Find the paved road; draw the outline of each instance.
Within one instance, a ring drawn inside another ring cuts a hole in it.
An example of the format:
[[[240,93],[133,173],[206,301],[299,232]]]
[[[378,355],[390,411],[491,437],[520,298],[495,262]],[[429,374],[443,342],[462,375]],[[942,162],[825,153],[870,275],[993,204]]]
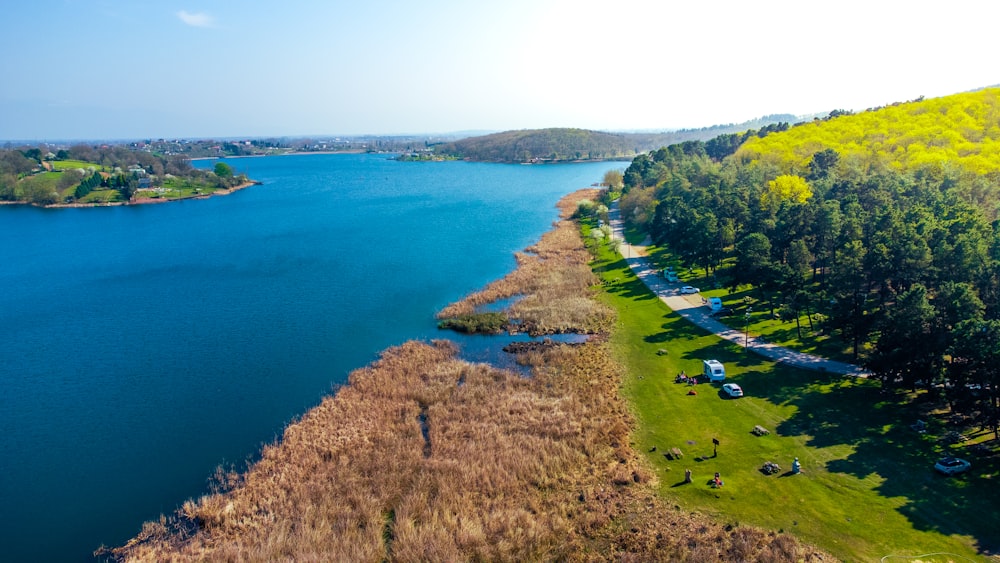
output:
[[[636,275],[671,309],[689,321],[717,335],[722,338],[747,347],[752,351],[771,360],[803,368],[855,376],[866,376],[870,373],[858,366],[792,350],[766,342],[752,335],[747,338],[743,331],[731,328],[710,316],[708,308],[702,304],[701,295],[681,295],[679,291],[680,283],[671,283],[661,276],[647,257],[646,246],[632,245],[625,242],[623,226],[616,201],[609,214],[613,237],[622,241],[620,252]]]

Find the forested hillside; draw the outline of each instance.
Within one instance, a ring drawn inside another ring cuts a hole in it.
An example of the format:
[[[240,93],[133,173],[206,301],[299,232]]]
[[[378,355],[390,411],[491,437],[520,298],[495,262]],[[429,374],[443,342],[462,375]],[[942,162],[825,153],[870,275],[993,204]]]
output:
[[[637,154],[669,144],[693,140],[707,140],[720,135],[767,127],[779,123],[789,123],[795,120],[795,116],[782,114],[768,116],[738,124],[717,125],[699,129],[689,129],[660,133],[611,133],[581,129],[561,128],[510,131],[465,139],[435,146],[435,154],[480,161],[497,162],[551,162],[585,160],[607,160],[629,158]]]
[[[732,289],[751,287],[758,303],[794,326],[839,337],[859,361],[867,365],[886,388],[928,388],[941,395],[955,413],[997,431],[1000,424],[1000,176],[1000,91],[996,88],[930,100],[915,100],[853,115],[837,111],[827,118],[761,137],[748,135],[729,157],[718,146],[733,148],[734,139],[679,144],[637,157],[625,172],[625,193],[621,201],[622,215],[690,266],[701,268]]]
[[[580,129],[559,128],[552,129],[510,131],[466,139],[436,147],[434,152],[478,161],[511,162],[559,161],[593,159],[613,159],[633,156],[637,151],[626,135],[599,132]]]
[[[961,168],[979,174],[986,174],[1000,170],[1000,88],[933,99],[894,104],[888,107],[856,114],[837,112],[833,118],[800,125],[785,134],[750,140],[740,148],[739,154],[744,158],[765,160],[776,164],[786,171],[801,174],[806,173],[813,155],[821,149],[830,149],[847,159],[873,159],[899,170],[913,170],[935,165]]]

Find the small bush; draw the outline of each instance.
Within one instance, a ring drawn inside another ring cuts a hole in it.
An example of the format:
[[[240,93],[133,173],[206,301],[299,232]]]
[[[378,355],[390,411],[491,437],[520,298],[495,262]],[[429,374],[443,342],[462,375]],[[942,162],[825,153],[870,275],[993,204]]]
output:
[[[477,334],[499,334],[506,327],[509,321],[505,314],[496,312],[489,312],[485,313],[473,313],[445,319],[439,322],[438,327],[444,329],[449,329],[464,333]]]

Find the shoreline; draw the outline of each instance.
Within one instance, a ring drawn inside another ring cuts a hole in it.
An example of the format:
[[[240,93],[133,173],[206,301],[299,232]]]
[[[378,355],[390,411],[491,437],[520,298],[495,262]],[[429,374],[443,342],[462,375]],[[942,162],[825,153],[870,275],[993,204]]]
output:
[[[519,363],[531,369],[531,376],[459,359],[452,341],[410,342],[383,351],[377,361],[351,372],[348,383],[288,425],[280,439],[264,447],[260,460],[241,473],[224,471],[221,490],[188,501],[172,515],[144,524],[140,533],[123,546],[96,552],[120,561],[199,560],[346,560],[369,561],[418,560],[720,560],[763,556],[772,561],[812,560],[817,551],[788,535],[739,525],[739,534],[708,516],[674,509],[657,491],[659,478],[630,441],[637,423],[620,388],[627,374],[604,337],[580,344],[534,347],[516,355]],[[559,200],[560,218],[539,242],[516,254],[516,270],[454,304],[459,308],[513,292],[522,296],[520,313],[508,306],[507,313],[542,327],[586,330],[597,326],[605,336],[615,330],[615,313],[592,294],[598,283],[577,222],[571,219],[579,200],[594,197],[596,188],[575,191]]]
[[[207,199],[214,196],[225,196],[254,185],[262,185],[261,181],[251,180],[230,188],[217,190],[211,193],[186,196],[174,198],[134,198],[129,201],[123,201],[100,203],[72,203],[40,205],[29,202],[15,201],[0,201],[0,205],[21,205],[45,209],[66,208],[84,208],[124,206],[157,204],[196,199]]]
[[[277,154],[256,154],[252,155],[220,156],[194,157],[189,158],[190,161],[218,160],[227,159],[235,159],[254,158],[287,156],[296,155],[320,155],[343,154],[362,154],[372,152],[372,154],[391,154],[391,152],[374,152],[361,149],[352,149],[340,151],[293,151]]]

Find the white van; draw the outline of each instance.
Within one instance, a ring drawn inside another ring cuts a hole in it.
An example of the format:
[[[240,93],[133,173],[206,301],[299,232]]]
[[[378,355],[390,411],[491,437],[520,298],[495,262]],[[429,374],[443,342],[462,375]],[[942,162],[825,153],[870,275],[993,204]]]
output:
[[[724,365],[720,361],[714,360],[703,360],[704,371],[704,375],[708,378],[710,382],[719,382],[724,381],[726,377]]]
[[[710,308],[711,312],[717,312],[722,310],[723,306],[721,298],[717,297],[710,297],[707,303]]]

